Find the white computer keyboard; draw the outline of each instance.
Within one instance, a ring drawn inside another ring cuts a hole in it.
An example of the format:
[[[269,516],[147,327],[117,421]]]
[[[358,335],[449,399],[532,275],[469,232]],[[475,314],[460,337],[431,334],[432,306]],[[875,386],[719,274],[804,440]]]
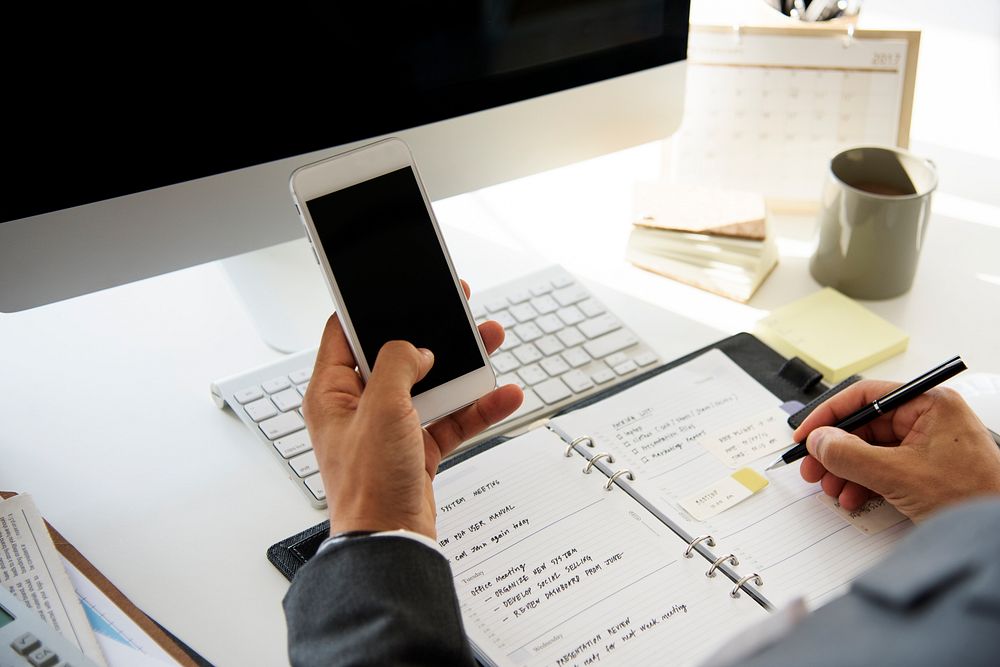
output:
[[[491,357],[500,385],[514,383],[524,388],[525,400],[517,412],[463,446],[469,446],[500,433],[515,435],[567,405],[625,379],[641,368],[650,368],[660,361],[655,353],[563,268],[554,266],[473,295],[470,304],[477,323],[493,318],[506,328],[506,342]],[[312,506],[325,507],[325,494],[312,447],[301,414],[301,401],[309,382],[316,352],[315,348],[289,356],[266,366],[213,383],[212,394],[219,408],[229,405],[255,436],[269,447],[290,479],[303,491]]]

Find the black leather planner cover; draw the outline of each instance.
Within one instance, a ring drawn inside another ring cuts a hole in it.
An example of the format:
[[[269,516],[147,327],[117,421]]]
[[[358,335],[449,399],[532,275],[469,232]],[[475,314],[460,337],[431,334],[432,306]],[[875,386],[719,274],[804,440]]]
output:
[[[788,419],[793,429],[822,401],[861,378],[854,376],[829,389],[821,382],[821,374],[798,358],[787,359],[749,333],[739,333],[635,376],[624,382],[581,400],[562,410],[559,414],[564,414],[597,402],[690,360],[711,349],[719,349],[783,402],[798,401],[807,405]],[[323,522],[270,546],[267,552],[268,559],[290,581],[297,570],[310,559],[329,534],[329,522]],[[506,437],[498,436],[450,458],[441,465],[442,470],[505,441]]]

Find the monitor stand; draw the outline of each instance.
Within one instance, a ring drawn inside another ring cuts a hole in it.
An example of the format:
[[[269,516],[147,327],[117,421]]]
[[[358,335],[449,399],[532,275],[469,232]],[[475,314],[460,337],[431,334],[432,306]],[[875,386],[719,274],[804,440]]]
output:
[[[235,291],[244,305],[260,336],[267,345],[281,352],[290,353],[317,346],[327,320],[334,311],[333,303],[305,237],[221,260],[220,264],[228,275]]]

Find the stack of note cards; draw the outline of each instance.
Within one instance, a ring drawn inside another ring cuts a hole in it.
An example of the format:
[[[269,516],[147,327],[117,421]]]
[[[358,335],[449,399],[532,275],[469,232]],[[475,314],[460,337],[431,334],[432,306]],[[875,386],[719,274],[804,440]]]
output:
[[[644,212],[634,225],[627,247],[627,259],[639,267],[741,302],[747,302],[777,263],[777,248],[769,227],[764,199],[756,194],[699,187],[681,187],[658,184],[638,193]]]
[[[826,382],[835,383],[906,350],[909,335],[832,288],[824,288],[818,292],[777,309],[757,323],[755,335],[786,357],[797,356],[822,373]]]

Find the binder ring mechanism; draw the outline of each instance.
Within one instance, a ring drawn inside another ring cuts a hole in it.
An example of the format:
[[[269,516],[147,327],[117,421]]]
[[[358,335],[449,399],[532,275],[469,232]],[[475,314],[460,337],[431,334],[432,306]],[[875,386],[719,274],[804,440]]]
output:
[[[716,571],[724,562],[728,561],[729,564],[734,567],[739,565],[739,561],[734,554],[730,554],[719,558],[714,561],[709,569],[706,573],[706,577],[713,578],[716,576]]]
[[[580,444],[584,444],[588,447],[592,448],[595,446],[592,438],[588,436],[582,436],[575,439],[567,445],[565,452],[567,458],[572,456],[572,453],[576,445]]]
[[[693,557],[693,552],[696,546],[703,541],[710,547],[715,547],[716,543],[714,539],[711,535],[703,535],[695,538],[689,543],[687,548],[684,553],[684,557],[689,559]]]
[[[622,475],[626,475],[629,481],[634,481],[635,477],[631,470],[627,469],[619,469],[610,476],[607,482],[604,487],[606,491],[610,491],[612,486],[617,478]]]
[[[752,580],[757,587],[763,586],[763,579],[758,573],[752,573],[754,574],[747,575],[739,579],[730,594],[732,598],[740,598],[740,588],[744,586],[748,580]]]
[[[583,474],[590,474],[592,468],[601,458],[606,459],[609,464],[614,463],[614,458],[609,452],[601,452],[594,455],[588,462],[586,466],[583,470]]]

